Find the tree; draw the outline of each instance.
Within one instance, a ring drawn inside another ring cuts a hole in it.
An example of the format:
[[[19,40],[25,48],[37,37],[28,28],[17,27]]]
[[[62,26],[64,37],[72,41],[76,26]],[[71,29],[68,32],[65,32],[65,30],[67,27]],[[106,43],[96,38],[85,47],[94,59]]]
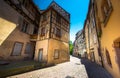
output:
[[[69,41],[69,47],[70,53],[72,56],[73,50],[73,45],[72,41]]]

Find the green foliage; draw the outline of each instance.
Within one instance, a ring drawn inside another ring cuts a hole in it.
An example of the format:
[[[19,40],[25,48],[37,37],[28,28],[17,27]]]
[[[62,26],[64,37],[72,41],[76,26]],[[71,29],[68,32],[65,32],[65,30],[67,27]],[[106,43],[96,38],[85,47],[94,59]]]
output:
[[[73,50],[73,46],[72,41],[69,41],[69,47],[70,53],[72,56]]]

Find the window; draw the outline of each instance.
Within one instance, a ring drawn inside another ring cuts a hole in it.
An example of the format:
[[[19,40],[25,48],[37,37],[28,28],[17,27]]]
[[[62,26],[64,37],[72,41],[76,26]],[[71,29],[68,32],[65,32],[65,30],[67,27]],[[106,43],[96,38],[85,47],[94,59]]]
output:
[[[31,54],[33,51],[33,47],[31,43],[27,43],[26,46],[25,50],[25,54]]]
[[[22,26],[21,31],[25,33],[28,33],[28,22],[24,20]]]
[[[108,65],[112,67],[112,65],[110,57],[108,50],[106,50],[106,55],[107,63],[110,64]]]
[[[23,0],[23,4],[27,9],[29,6],[29,0]]]
[[[103,19],[103,23],[106,23],[112,11],[112,6],[110,0],[102,0],[101,10],[102,10]]]
[[[16,56],[20,55],[22,50],[23,44],[24,43],[16,42],[13,49],[12,55]]]
[[[45,14],[47,13],[43,14],[43,21],[46,21],[47,19],[47,14]]]
[[[120,42],[114,42],[114,47],[116,48],[120,48]]]
[[[60,24],[61,24],[61,18],[59,14],[57,14],[56,17],[56,22]]]
[[[56,31],[56,35],[57,37],[61,37],[61,34],[60,29],[57,28]]]
[[[61,33],[60,29],[55,27],[54,29],[54,33],[56,36],[57,37],[61,37]]]
[[[45,28],[44,26],[41,30],[41,36],[45,36]]]
[[[34,29],[33,34],[37,34],[38,32],[38,27],[34,27]]]
[[[94,27],[95,27],[95,18],[92,18],[92,22]]]
[[[54,51],[54,59],[59,59],[59,51],[60,50],[56,49]]]

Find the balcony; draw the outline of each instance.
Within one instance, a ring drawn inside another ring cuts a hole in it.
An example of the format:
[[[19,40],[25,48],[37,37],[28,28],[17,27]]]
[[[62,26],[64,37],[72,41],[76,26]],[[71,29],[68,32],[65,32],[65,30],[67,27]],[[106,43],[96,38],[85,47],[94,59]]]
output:
[[[37,41],[38,37],[38,35],[36,34],[32,34],[34,35],[30,35],[30,41]]]

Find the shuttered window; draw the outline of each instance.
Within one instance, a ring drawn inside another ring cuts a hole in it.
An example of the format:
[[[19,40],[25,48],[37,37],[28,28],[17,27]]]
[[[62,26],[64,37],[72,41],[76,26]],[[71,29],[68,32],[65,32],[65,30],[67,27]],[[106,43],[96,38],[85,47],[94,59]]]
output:
[[[44,27],[42,28],[41,29],[41,36],[45,36],[45,27]]]
[[[29,26],[28,22],[24,20],[22,26],[21,31],[25,33],[29,33]]]
[[[112,11],[112,5],[110,1],[111,0],[102,0],[102,4],[101,7],[103,19],[103,23],[106,23],[108,20]]]
[[[33,48],[34,48],[32,44],[31,43],[27,43],[26,46],[25,50],[25,54],[29,54],[33,53]]]
[[[16,42],[13,49],[12,55],[16,56],[20,55],[22,50],[23,44],[24,43]]]

